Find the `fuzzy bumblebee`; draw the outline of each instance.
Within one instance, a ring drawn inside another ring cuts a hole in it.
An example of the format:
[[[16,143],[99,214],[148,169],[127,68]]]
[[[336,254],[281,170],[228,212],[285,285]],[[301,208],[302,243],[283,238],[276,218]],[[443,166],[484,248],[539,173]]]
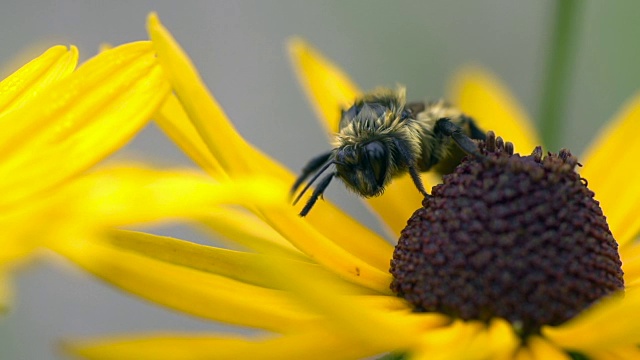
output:
[[[335,176],[342,180],[349,189],[364,197],[380,196],[393,178],[409,172],[416,187],[423,195],[427,196],[418,172],[433,170],[441,174],[451,173],[466,154],[480,156],[475,143],[472,139],[485,140],[485,134],[477,127],[472,119],[444,101],[406,103],[406,91],[402,87],[395,91],[383,87],[356,99],[351,107],[342,111],[338,132],[334,138],[332,150],[311,159],[304,168],[292,187],[291,191],[292,195],[311,175],[315,174],[295,199],[294,205],[318,178],[333,165],[336,169],[322,178],[301,212],[301,216],[306,216]]]

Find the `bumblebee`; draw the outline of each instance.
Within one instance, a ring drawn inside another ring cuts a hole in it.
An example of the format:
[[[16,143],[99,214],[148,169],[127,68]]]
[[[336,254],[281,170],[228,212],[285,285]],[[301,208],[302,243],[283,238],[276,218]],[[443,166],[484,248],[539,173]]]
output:
[[[313,176],[294,201],[294,205],[318,178],[332,166],[336,168],[321,179],[299,215],[305,217],[333,179],[337,177],[351,190],[364,197],[380,196],[394,177],[409,173],[418,191],[424,196],[428,196],[422,183],[419,172],[433,170],[441,174],[451,173],[467,154],[480,157],[476,143],[471,139],[484,140],[486,136],[476,125],[472,119],[444,101],[406,103],[406,90],[402,87],[397,90],[380,88],[357,99],[352,106],[342,111],[338,132],[335,136],[332,150],[315,157],[308,162],[293,185],[291,191],[292,196],[311,175]]]

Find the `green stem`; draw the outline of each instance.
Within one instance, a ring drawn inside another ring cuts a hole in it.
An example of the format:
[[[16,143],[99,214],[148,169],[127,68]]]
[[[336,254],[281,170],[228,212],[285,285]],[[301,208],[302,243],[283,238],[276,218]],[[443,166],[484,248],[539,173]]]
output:
[[[539,112],[543,142],[550,151],[557,151],[559,146],[562,133],[563,116],[565,116],[565,110],[567,103],[569,88],[569,84],[574,66],[574,62],[576,53],[577,33],[583,0],[555,0],[556,7],[550,47],[546,64],[546,77],[543,84]]]

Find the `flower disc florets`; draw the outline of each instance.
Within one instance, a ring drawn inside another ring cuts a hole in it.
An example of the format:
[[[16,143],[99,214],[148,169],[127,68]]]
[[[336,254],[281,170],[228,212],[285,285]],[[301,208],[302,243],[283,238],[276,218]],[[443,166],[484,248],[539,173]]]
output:
[[[391,263],[392,290],[412,304],[416,311],[441,312],[456,318],[487,321],[494,317],[506,318],[523,334],[537,332],[542,325],[557,325],[571,318],[599,299],[624,288],[623,275],[617,244],[612,235],[602,211],[586,183],[575,170],[577,159],[566,150],[543,157],[539,146],[528,157],[513,153],[513,146],[490,133],[486,142],[479,145],[484,158],[469,158],[443,179],[443,183],[433,188],[432,194],[423,201],[423,207],[415,212],[402,233]]]

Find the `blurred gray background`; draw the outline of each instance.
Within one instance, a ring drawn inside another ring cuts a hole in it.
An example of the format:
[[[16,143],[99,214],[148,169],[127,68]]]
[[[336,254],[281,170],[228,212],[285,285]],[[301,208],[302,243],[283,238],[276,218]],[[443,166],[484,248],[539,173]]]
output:
[[[93,56],[101,43],[117,44],[146,38],[145,23],[148,12],[154,10],[190,55],[208,85],[242,134],[249,140],[293,169],[298,169],[312,156],[328,148],[325,137],[292,73],[284,47],[285,40],[292,35],[301,35],[343,67],[363,89],[383,85],[406,84],[411,99],[442,97],[449,76],[459,67],[471,63],[483,65],[499,75],[532,117],[536,117],[550,33],[554,1],[469,0],[465,1],[210,1],[39,1],[4,0],[0,6],[0,63],[6,63],[33,44],[40,51],[53,44],[76,44],[83,59]],[[37,265],[21,271],[16,278],[16,300],[13,310],[0,318],[0,359],[57,359],[56,342],[65,337],[151,330],[217,330],[217,325],[183,316],[129,297],[61,262],[41,261]],[[600,127],[640,86],[639,1],[628,0],[612,2],[586,1],[582,14],[574,72],[562,139],[563,145],[578,153],[583,150]],[[158,165],[189,164],[187,160],[151,125],[125,150]],[[327,191],[327,197],[374,227],[375,222],[354,197],[346,194],[338,183]]]

